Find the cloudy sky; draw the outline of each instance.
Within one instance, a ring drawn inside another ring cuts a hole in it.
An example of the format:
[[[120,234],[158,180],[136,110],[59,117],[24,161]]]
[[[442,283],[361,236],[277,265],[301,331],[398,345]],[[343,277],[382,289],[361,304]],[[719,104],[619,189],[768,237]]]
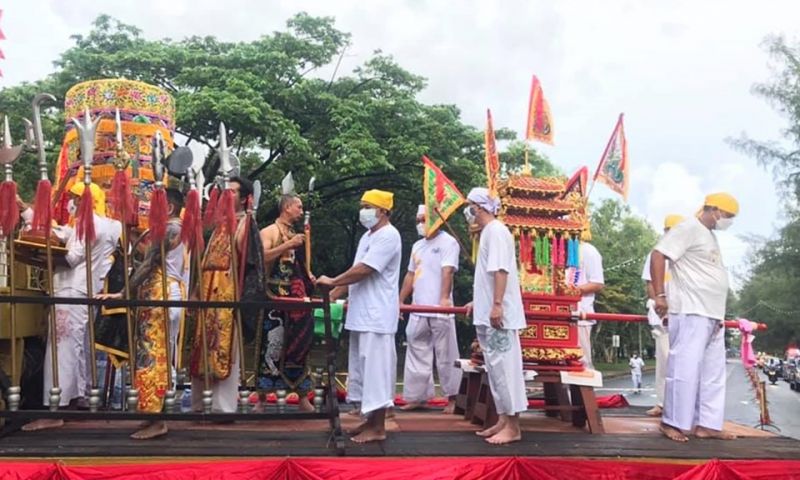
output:
[[[747,157],[731,149],[724,140],[745,133],[757,139],[778,139],[786,121],[750,91],[753,84],[770,78],[769,60],[761,45],[766,35],[782,33],[795,39],[800,6],[796,1],[745,2],[741,1],[550,1],[528,0],[495,2],[474,0],[447,1],[401,0],[388,1],[150,0],[16,0],[5,2],[1,26],[8,39],[0,44],[7,58],[1,62],[4,86],[39,78],[51,71],[51,62],[70,44],[69,35],[86,32],[97,14],[106,13],[138,26],[151,38],[213,35],[226,40],[249,40],[284,27],[286,18],[303,9],[313,15],[335,16],[337,27],[354,35],[342,67],[347,70],[365,61],[376,48],[393,55],[406,68],[429,79],[422,101],[459,105],[465,121],[482,129],[487,106],[492,109],[496,127],[524,130],[530,76],[535,73],[542,82],[554,116],[556,145],[539,147],[568,174],[584,164],[594,169],[619,113],[624,111],[632,168],[630,203],[634,210],[657,226],[666,213],[692,214],[708,191],[729,190],[739,197],[743,210],[731,231],[720,235],[726,261],[737,274],[742,272],[746,246],[739,235],[770,235],[781,221],[780,207],[771,175]],[[613,194],[599,184],[593,194],[594,201]]]

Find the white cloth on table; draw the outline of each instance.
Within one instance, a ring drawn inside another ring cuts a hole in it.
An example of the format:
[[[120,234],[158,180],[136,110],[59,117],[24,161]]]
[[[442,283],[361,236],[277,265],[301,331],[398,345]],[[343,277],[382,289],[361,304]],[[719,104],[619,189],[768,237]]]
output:
[[[348,402],[361,403],[361,414],[367,414],[373,411],[394,406],[394,401],[397,372],[397,361],[394,334],[385,334],[373,332],[363,332],[351,331],[349,340],[348,387]]]
[[[666,424],[685,431],[691,431],[696,425],[715,430],[721,430],[724,422],[726,379],[724,332],[720,321],[696,315],[669,314],[669,335],[670,343],[662,421]]]
[[[458,345],[456,336],[455,319],[449,315],[443,315],[439,317],[423,316],[411,313],[406,330],[407,347],[405,360],[403,398],[407,401],[422,402],[434,397],[434,384],[433,365],[435,361],[441,387],[444,395],[449,397],[458,394],[461,378],[461,370],[455,366],[455,362],[459,357]]]
[[[511,416],[526,411],[528,406],[522,363],[522,358],[519,334],[518,330],[502,329],[496,329],[482,325],[477,325],[476,330],[478,339],[483,355],[484,362],[486,366],[495,407],[498,414]]]

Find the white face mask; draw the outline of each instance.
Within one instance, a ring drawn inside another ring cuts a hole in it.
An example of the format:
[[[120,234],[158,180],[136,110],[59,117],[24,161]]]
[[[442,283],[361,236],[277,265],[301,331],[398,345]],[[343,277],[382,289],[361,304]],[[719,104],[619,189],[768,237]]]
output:
[[[475,215],[472,210],[472,207],[468,207],[464,209],[464,215],[466,219],[468,224],[474,224],[476,219]]]
[[[728,218],[722,217],[718,219],[717,218],[714,229],[719,231],[723,231],[728,229],[733,223],[733,218]]]
[[[377,212],[376,208],[362,208],[359,212],[359,221],[365,228],[370,229],[378,223]]]
[[[72,216],[75,216],[77,211],[77,205],[76,205],[74,200],[69,200],[67,204],[67,209],[68,213]]]
[[[422,237],[426,236],[426,231],[425,224],[423,223],[416,223],[416,228],[418,235]]]

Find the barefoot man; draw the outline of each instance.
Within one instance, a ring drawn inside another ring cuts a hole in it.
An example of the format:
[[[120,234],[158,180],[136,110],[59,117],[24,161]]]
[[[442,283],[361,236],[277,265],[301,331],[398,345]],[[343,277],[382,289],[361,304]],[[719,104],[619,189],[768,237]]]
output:
[[[401,238],[398,231],[390,222],[390,215],[393,205],[393,193],[378,190],[368,190],[361,198],[360,222],[367,230],[360,239],[352,268],[333,278],[322,276],[317,281],[317,286],[332,287],[331,298],[336,300],[346,292],[344,287],[349,286],[349,304],[345,328],[350,331],[348,367],[348,401],[360,402],[362,414],[367,415],[367,420],[353,431],[353,442],[360,443],[385,440],[385,413],[394,403],[397,361],[395,343],[399,312],[399,295],[398,290],[401,255]]]
[[[694,430],[695,437],[729,439],[736,438],[723,430],[726,378],[724,335],[723,325],[728,291],[728,278],[714,230],[726,230],[740,210],[736,199],[727,193],[708,194],[698,216],[684,221],[673,228],[659,241],[651,255],[651,277],[657,315],[668,315],[669,337],[670,346],[667,368],[664,407],[661,430],[668,438],[680,442],[689,441],[685,433]],[[665,291],[665,267],[669,258],[671,277],[669,292]]]
[[[472,316],[488,373],[492,394],[499,418],[496,425],[476,433],[491,444],[505,444],[521,440],[519,413],[527,411],[527,400],[523,372],[519,330],[526,326],[519,282],[514,240],[507,227],[495,217],[500,205],[499,199],[491,196],[487,188],[473,188],[467,197],[468,204],[465,214],[470,224],[477,223],[481,230],[473,289]]]
[[[435,360],[442,391],[448,398],[448,404],[443,413],[453,414],[461,378],[461,371],[454,365],[459,356],[454,315],[422,314],[411,313],[406,330],[407,346],[405,363],[403,397],[408,403],[401,410],[417,409],[434,396],[434,385],[433,366]],[[413,293],[412,304],[417,305],[451,307],[453,303],[452,296],[453,278],[458,266],[460,247],[454,237],[438,229],[426,237],[425,224],[425,205],[420,205],[417,214],[417,232],[422,238],[413,245],[407,271],[400,294],[401,304]]]

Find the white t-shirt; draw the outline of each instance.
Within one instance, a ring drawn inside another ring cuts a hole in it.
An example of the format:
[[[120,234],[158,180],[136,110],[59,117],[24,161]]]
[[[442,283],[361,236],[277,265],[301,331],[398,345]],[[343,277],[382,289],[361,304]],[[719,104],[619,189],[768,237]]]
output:
[[[671,229],[658,243],[655,248],[671,260],[670,271],[672,278],[667,298],[670,312],[674,314],[695,315],[721,320],[725,317],[726,302],[729,285],[727,272],[723,264],[717,240],[712,231],[706,227],[696,218],[692,218]]]
[[[399,281],[401,254],[401,237],[394,225],[388,224],[374,232],[368,231],[363,234],[359,242],[353,265],[363,263],[376,271],[360,281],[349,286],[348,310],[345,328],[352,331],[394,334],[397,330],[399,311]]]
[[[451,235],[441,232],[431,239],[423,238],[414,243],[408,265],[408,271],[414,274],[414,278],[412,302],[416,305],[429,305],[436,306],[440,304],[441,292],[442,268],[451,267],[458,270],[460,248],[458,243]],[[421,316],[437,316],[434,314],[417,314]],[[449,296],[452,303],[452,290]]]
[[[647,282],[651,282],[652,280],[650,271],[651,267],[651,260],[652,252],[647,255],[644,265],[641,278]],[[667,265],[667,271],[665,271],[664,282],[665,293],[667,293],[669,288],[669,283],[671,279],[671,275],[668,269],[670,265]]]
[[[113,261],[113,254],[117,247],[122,231],[122,224],[118,221],[94,214],[95,240],[92,244],[92,264],[93,294],[100,293],[106,276],[111,268]],[[54,273],[54,290],[56,294],[71,289],[85,295],[87,294],[86,273],[86,252],[84,242],[78,239],[75,229],[69,227],[59,227],[56,234],[65,239],[67,252],[65,259],[71,268],[57,267]]]
[[[645,365],[644,361],[639,357],[635,358],[631,358],[629,361],[629,366],[631,370],[632,373],[640,374],[642,373],[642,369]]]
[[[507,282],[502,304],[503,312],[503,328],[513,330],[524,329],[526,325],[520,287],[514,239],[506,226],[498,220],[494,220],[483,228],[481,233],[473,286],[473,325],[491,326],[490,317],[494,294],[494,272],[503,271],[508,273]]]
[[[580,286],[589,283],[593,283],[604,284],[604,275],[602,257],[596,247],[589,243],[585,242],[581,242],[580,249],[579,275],[576,285]],[[583,294],[578,306],[580,311],[590,313],[594,313],[594,307],[595,293]],[[578,325],[594,325],[597,321],[589,320],[579,320]]]

